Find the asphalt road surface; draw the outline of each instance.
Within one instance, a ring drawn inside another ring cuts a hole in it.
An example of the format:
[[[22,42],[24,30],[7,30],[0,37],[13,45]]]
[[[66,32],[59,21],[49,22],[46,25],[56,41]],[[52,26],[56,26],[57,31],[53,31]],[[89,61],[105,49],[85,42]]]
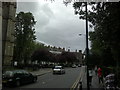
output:
[[[83,74],[82,70],[82,67],[79,67],[75,68],[65,68],[66,73],[61,75],[55,75],[57,74],[53,75],[51,71],[51,73],[44,74],[46,75],[38,76],[38,81],[35,83],[28,84],[20,86],[21,87],[16,87],[16,89],[19,88],[72,88],[73,86],[76,82],[78,78],[78,76],[79,78],[82,72]]]

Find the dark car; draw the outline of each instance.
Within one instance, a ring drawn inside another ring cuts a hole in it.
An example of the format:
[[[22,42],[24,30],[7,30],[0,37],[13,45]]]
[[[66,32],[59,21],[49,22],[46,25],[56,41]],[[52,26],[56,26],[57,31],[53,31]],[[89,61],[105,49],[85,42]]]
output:
[[[15,70],[11,71],[7,71],[3,74],[2,78],[2,82],[3,86],[19,86],[23,84],[34,82],[38,81],[37,80],[37,75],[34,75],[24,70]]]

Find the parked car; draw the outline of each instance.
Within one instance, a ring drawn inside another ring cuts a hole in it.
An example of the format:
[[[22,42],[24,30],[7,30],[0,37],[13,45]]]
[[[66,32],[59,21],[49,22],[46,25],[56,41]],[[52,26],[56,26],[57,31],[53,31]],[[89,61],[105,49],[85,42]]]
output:
[[[64,70],[63,66],[55,66],[53,69],[53,74],[65,74],[65,68]]]
[[[78,66],[79,67],[81,67],[80,63]]]
[[[34,75],[29,72],[28,72],[24,70],[14,70],[12,71],[7,71],[3,74],[2,78],[2,82],[3,86],[19,86],[23,84],[35,82],[37,81],[37,75]]]
[[[72,65],[72,68],[76,68],[77,67],[74,63],[74,65]]]

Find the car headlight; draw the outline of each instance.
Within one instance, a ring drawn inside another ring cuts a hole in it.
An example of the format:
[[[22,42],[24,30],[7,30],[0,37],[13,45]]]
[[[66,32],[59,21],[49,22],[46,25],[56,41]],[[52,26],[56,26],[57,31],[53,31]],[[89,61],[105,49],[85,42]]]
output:
[[[13,79],[9,79],[8,81],[13,81]]]

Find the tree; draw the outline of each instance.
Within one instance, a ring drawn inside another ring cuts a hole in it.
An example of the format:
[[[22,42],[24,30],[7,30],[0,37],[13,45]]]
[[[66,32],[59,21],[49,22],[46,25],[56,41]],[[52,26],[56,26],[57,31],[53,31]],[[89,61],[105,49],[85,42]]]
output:
[[[117,12],[120,12],[120,2],[112,3],[114,2],[95,2],[97,3],[92,2],[87,4],[89,5],[91,9],[88,10],[88,19],[90,23],[90,27],[93,27],[94,29],[94,31],[92,32],[90,32],[90,39],[92,43],[92,52],[96,53],[102,57],[104,57],[104,55],[108,54],[108,50],[109,51],[109,55],[106,55],[110,57],[106,58],[101,58],[105,61],[108,61],[109,65],[111,65],[111,63],[107,60],[114,59],[112,60],[113,62],[115,61],[117,62],[118,61],[120,57],[119,55],[120,47],[119,49],[120,45],[120,38],[119,40],[120,36],[119,34],[120,22],[120,16],[119,18],[120,14]],[[79,2],[75,2],[73,5],[73,6],[75,10],[75,14],[79,14],[80,18],[79,16],[80,19],[85,19],[85,14],[86,16],[85,9],[82,8],[85,8],[85,3]]]
[[[15,43],[14,56],[14,60],[18,61],[20,64],[23,60],[26,65],[27,61],[27,60],[31,59],[30,58],[33,47],[34,41],[36,39],[34,26],[36,23],[36,22],[33,15],[31,14],[33,13],[27,12],[28,13],[26,13],[22,12],[18,13],[16,17],[15,32]]]
[[[61,56],[59,61],[62,63],[68,62],[69,63],[73,63],[77,62],[77,59],[74,53],[70,52],[62,52]]]
[[[32,61],[36,61],[37,60],[39,64],[41,61],[48,61],[49,55],[50,52],[46,49],[40,48],[42,49],[39,49],[35,51],[34,52],[31,57],[32,59]]]

